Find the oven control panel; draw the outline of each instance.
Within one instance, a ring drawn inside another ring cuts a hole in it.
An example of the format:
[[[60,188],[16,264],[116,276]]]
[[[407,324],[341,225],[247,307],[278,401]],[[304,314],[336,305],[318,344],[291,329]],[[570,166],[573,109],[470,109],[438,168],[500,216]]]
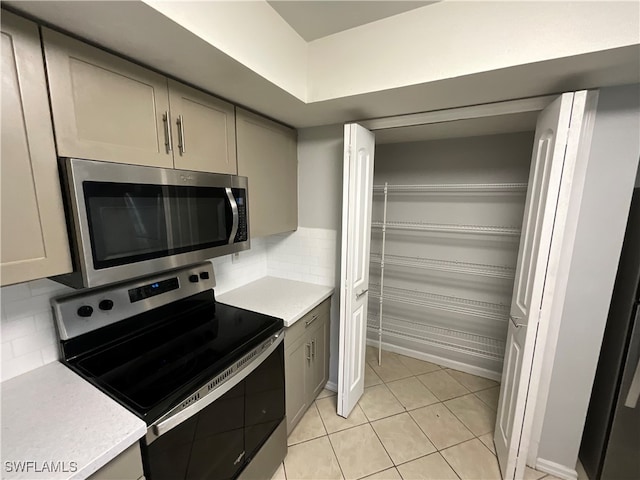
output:
[[[61,340],[67,340],[117,322],[144,312],[215,287],[215,278],[212,265],[209,261],[203,263],[135,280],[93,289],[88,289],[53,299],[51,302]]]
[[[133,288],[128,291],[130,302],[137,302],[153,296],[159,295],[179,288],[179,282],[177,277],[173,277],[162,281],[150,283],[139,287]],[[199,278],[196,274],[190,275],[189,280],[193,277]]]

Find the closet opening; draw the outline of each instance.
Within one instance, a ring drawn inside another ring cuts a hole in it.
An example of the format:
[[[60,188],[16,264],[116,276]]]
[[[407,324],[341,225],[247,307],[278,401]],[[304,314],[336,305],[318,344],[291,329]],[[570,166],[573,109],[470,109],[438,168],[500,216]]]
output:
[[[533,429],[540,419],[534,415],[544,356],[553,354],[553,346],[545,350],[549,323],[558,321],[551,307],[564,299],[566,284],[559,272],[565,265],[562,254],[565,239],[569,246],[575,237],[577,216],[569,207],[572,199],[581,197],[598,93],[583,91],[565,94],[371,120],[345,126],[339,351],[337,414],[347,418],[364,392],[365,379],[365,345],[377,345],[383,365],[382,349],[500,382],[493,442],[503,479],[522,477]],[[372,351],[367,349],[366,356],[371,367]]]
[[[486,119],[477,119],[389,129],[377,131],[374,169],[367,339],[368,345],[499,381],[502,369],[507,331],[537,116],[537,112]]]

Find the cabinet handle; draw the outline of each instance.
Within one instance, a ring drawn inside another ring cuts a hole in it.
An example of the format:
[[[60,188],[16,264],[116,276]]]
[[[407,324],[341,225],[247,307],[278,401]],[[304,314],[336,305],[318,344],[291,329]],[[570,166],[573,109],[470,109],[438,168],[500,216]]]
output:
[[[305,324],[305,328],[312,324],[318,317],[318,315],[314,315],[311,319],[312,320],[307,320]]]
[[[163,119],[165,131],[165,144],[167,153],[171,153],[173,148],[172,143],[170,124],[170,112],[166,111],[163,115]]]
[[[179,150],[181,155],[184,155],[186,152],[185,142],[184,127],[184,119],[182,115],[179,115],[177,119],[177,123],[179,135]]]
[[[305,346],[307,350],[306,358],[310,363],[311,359],[311,345],[310,343],[306,343]]]
[[[311,343],[311,355],[313,359],[315,359],[316,353],[316,341],[314,338]]]
[[[368,292],[368,288],[366,289],[364,289],[356,293],[356,300],[357,300],[361,297]]]

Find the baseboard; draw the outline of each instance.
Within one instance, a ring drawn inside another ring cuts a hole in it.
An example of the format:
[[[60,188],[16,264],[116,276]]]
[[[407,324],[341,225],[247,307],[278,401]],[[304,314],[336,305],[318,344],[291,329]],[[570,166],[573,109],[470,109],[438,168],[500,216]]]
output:
[[[572,469],[563,465],[544,459],[538,458],[536,461],[535,469],[555,476],[562,479],[571,480],[577,480],[578,476],[576,469]]]
[[[335,392],[337,392],[338,388],[336,383],[330,381],[329,380],[325,386],[325,389]]]
[[[394,345],[382,341],[382,346],[384,350],[396,353],[426,361],[471,374],[500,382],[501,380],[501,374],[494,371],[457,361],[445,358],[437,355],[429,354],[411,349]],[[367,339],[367,345],[378,348],[378,341],[374,339]]]

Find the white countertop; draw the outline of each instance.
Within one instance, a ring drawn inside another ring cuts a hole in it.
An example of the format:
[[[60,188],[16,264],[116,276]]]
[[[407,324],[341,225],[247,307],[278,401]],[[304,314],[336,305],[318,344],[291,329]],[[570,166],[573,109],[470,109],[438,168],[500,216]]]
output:
[[[55,362],[1,383],[2,443],[2,479],[66,479],[86,478],[117,456],[145,435],[147,424],[59,362]],[[30,471],[15,472],[16,462],[31,462]],[[46,471],[51,465],[58,466],[58,472]],[[7,462],[11,462],[13,472],[9,471]]]
[[[283,319],[285,327],[289,327],[333,293],[333,287],[319,285],[273,277],[264,277],[258,280],[215,297],[218,302],[254,311]]]

